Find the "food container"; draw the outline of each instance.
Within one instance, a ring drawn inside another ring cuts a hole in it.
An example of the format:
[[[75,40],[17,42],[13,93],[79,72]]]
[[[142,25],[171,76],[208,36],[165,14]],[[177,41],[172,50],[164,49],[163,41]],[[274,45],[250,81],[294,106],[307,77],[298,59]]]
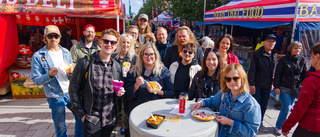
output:
[[[151,92],[154,92],[152,93],[157,94],[157,92],[159,92],[162,88],[162,87],[158,82],[154,81],[151,81],[147,83],[148,86]]]
[[[157,120],[157,122],[154,122],[154,119],[150,116],[146,121],[147,127],[153,128],[156,129],[160,127],[164,121],[165,117],[165,116],[154,114],[154,116]]]

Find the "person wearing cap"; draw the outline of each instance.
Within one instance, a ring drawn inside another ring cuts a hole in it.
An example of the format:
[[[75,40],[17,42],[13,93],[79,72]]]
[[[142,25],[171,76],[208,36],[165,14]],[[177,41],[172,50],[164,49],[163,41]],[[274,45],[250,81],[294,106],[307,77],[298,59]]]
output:
[[[72,46],[72,47],[70,50],[72,57],[73,64],[74,63],[76,63],[78,59],[83,58],[83,57],[88,56],[100,50],[100,48],[97,44],[97,43],[94,39],[96,34],[94,25],[89,24],[85,26],[84,29],[83,33],[84,37],[80,38],[80,42]]]
[[[150,38],[151,42],[155,43],[156,41],[154,34],[153,35],[152,30],[148,22],[148,16],[145,14],[140,14],[136,24],[138,26],[139,30],[139,35],[138,40],[141,45],[144,45],[147,41],[148,43],[148,38],[149,40]]]
[[[99,45],[102,49],[90,55],[90,62],[87,57],[79,59],[74,69],[72,77],[70,81],[69,92],[72,105],[71,109],[80,117],[83,122],[84,137],[110,137],[113,130],[116,125],[117,120],[117,115],[121,109],[118,109],[120,104],[117,103],[122,101],[120,97],[123,96],[125,91],[123,87],[120,88],[119,91],[115,91],[112,81],[115,80],[121,81],[121,66],[114,58],[110,57],[118,45],[118,41],[119,33],[113,29],[105,29],[101,34],[101,38],[99,41]]]
[[[55,131],[57,137],[67,137],[67,126],[65,121],[66,117],[66,112],[65,107],[70,109],[71,103],[68,92],[69,83],[70,75],[72,75],[72,71],[66,72],[65,69],[66,64],[71,64],[72,62],[71,56],[70,52],[59,44],[61,37],[61,35],[58,27],[53,25],[49,25],[45,27],[43,40],[46,45],[35,53],[32,57],[31,74],[32,74],[31,78],[33,82],[37,85],[43,85],[44,91],[46,95],[49,106],[51,110],[52,118],[54,123]],[[73,111],[75,119],[75,131],[74,136],[79,137],[83,136],[82,122]]]
[[[263,125],[262,121],[267,107],[270,95],[270,92],[272,88],[273,78],[273,72],[275,67],[275,63],[277,58],[277,52],[274,48],[277,40],[276,36],[272,34],[270,34],[266,36],[263,46],[254,52],[251,58],[250,68],[248,74],[248,78],[250,87],[250,91],[253,96],[261,106],[261,124],[259,128],[260,131],[264,131],[264,132],[268,131]]]

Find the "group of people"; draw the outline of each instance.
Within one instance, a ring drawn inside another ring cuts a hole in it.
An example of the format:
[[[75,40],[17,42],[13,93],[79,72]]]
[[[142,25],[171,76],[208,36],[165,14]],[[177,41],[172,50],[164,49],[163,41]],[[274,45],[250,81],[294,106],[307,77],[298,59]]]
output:
[[[231,53],[233,49],[233,37],[228,34],[221,35],[216,43],[209,39],[203,41],[202,49],[189,28],[185,26],[178,27],[173,46],[167,41],[167,29],[159,27],[155,36],[151,31],[146,14],[140,14],[136,25],[130,25],[127,34],[121,34],[112,29],[107,29],[101,32],[101,40],[95,41],[95,27],[91,24],[86,25],[83,32],[84,36],[79,43],[71,47],[70,52],[59,44],[61,38],[61,34],[57,26],[50,25],[45,27],[44,36],[45,46],[33,55],[31,71],[34,84],[43,85],[51,111],[57,136],[67,136],[65,117],[65,107],[69,108],[73,113],[76,121],[75,136],[109,136],[117,124],[121,124],[125,131],[125,136],[130,136],[128,118],[132,110],[137,106],[147,101],[165,98],[178,98],[181,92],[187,92],[189,100],[193,100],[197,102],[192,109],[198,109],[202,107],[208,107],[221,113],[216,119],[220,124],[219,136],[255,136],[259,130],[265,129],[262,123],[273,81],[273,70],[275,66],[276,55],[273,51],[276,39],[275,35],[267,35],[265,45],[258,50],[254,52],[252,59],[248,76],[240,64],[237,56]],[[276,68],[274,85],[283,105],[275,128],[286,135],[295,123],[301,120],[305,122],[299,124],[299,135],[306,132],[316,135],[320,132],[315,123],[311,124],[310,120],[319,121],[319,116],[314,116],[310,118],[302,117],[300,110],[293,109],[288,121],[286,119],[292,107],[294,99],[299,97],[291,95],[293,82],[298,91],[304,78],[306,82],[314,83],[312,87],[303,86],[297,103],[294,107],[303,109],[306,114],[312,115],[319,111],[316,106],[319,100],[318,86],[315,81],[319,79],[319,72],[310,73],[310,77],[306,78],[306,58],[299,55],[302,49],[301,43],[294,42],[288,49],[291,53],[281,59]],[[320,69],[320,43],[311,49],[311,61],[316,70]],[[162,89],[154,94],[146,84],[150,81],[155,81],[161,85]],[[112,80],[124,81],[124,86],[115,94]],[[67,62],[76,64],[75,68],[67,73],[63,68]],[[130,62],[131,68],[123,70],[123,62]]]

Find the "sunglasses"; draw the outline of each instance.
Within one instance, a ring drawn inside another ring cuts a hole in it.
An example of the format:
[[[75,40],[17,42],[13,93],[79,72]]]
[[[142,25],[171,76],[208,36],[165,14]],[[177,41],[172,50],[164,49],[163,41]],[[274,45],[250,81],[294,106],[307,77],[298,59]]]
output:
[[[105,44],[109,44],[110,41],[111,45],[113,45],[117,44],[117,41],[113,41],[106,39],[102,39],[103,43]]]
[[[203,51],[207,52],[214,51],[214,52],[218,52],[219,50],[220,49],[212,48],[207,48]]]
[[[229,78],[231,77],[225,77],[226,82],[231,82],[232,79],[235,83],[236,82],[241,78],[237,77]]]
[[[48,40],[49,39],[52,39],[54,37],[56,39],[57,39],[61,36],[56,34],[54,35],[47,35]]]
[[[193,51],[183,50],[183,53],[187,54],[185,53],[187,53],[191,55],[192,53],[193,55]]]

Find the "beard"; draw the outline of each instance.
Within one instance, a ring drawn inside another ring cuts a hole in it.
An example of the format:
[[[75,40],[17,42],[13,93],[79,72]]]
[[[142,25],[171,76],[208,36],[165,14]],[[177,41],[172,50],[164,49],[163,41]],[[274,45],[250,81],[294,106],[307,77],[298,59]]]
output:
[[[85,40],[88,42],[92,42],[94,40],[94,36],[90,35],[86,35],[88,36],[85,36]]]

